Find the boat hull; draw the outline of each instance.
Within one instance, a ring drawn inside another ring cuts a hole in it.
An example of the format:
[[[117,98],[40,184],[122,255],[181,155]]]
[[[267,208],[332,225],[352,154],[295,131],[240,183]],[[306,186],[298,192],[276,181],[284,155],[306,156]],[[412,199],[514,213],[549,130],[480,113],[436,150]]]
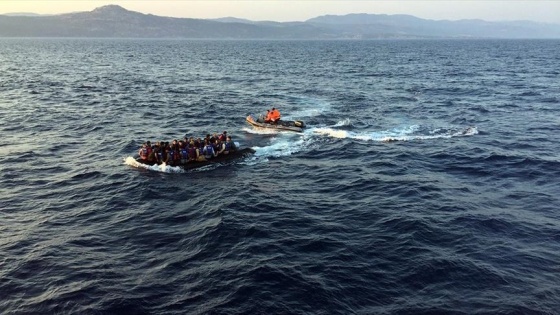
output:
[[[304,127],[304,123],[300,121],[282,121],[282,120],[275,124],[271,123],[266,123],[259,118],[254,117],[253,115],[249,115],[246,119],[247,122],[252,125],[257,127],[276,130],[282,130],[298,132],[303,132]]]
[[[181,163],[176,165],[171,166],[177,166],[181,167],[186,170],[198,168],[214,164],[227,163],[234,160],[248,156],[255,153],[255,150],[248,148],[243,149],[232,152],[228,153],[230,154],[220,155],[211,159],[207,161],[190,161],[185,163]],[[135,160],[142,164],[148,165],[161,164],[159,163],[143,160],[139,158]]]

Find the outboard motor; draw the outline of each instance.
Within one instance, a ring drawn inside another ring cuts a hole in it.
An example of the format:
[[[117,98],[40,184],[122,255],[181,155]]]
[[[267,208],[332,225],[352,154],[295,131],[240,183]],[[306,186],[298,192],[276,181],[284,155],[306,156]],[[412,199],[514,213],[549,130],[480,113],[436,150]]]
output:
[[[296,120],[295,122],[294,120],[294,125],[297,127],[303,128],[304,126],[304,122],[302,121]]]

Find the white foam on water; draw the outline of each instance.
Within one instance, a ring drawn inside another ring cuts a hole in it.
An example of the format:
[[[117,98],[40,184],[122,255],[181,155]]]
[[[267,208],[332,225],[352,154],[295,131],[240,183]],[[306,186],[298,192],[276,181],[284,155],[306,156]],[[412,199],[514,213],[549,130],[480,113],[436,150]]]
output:
[[[286,138],[273,141],[270,145],[262,147],[252,147],[256,151],[255,156],[277,157],[286,156],[299,152],[303,148],[304,142],[303,137],[299,137],[295,139],[291,138],[287,140]]]
[[[178,166],[171,166],[167,165],[164,163],[160,165],[155,164],[153,165],[148,165],[137,162],[133,157],[130,156],[124,159],[124,164],[138,168],[142,168],[151,171],[161,172],[168,173],[184,173],[185,171],[184,169]]]
[[[345,119],[340,121],[336,123],[333,127],[339,127],[351,125],[351,120],[348,118]]]
[[[351,132],[345,130],[341,130],[330,128],[314,128],[313,131],[314,133],[329,136],[335,138],[347,138],[352,137],[352,136]]]
[[[307,143],[307,142],[311,140],[301,133],[287,132],[278,132],[275,138],[270,139],[270,143],[268,145],[251,147],[256,151],[253,155],[244,159],[243,164],[250,165],[269,161],[269,158],[275,158],[288,156],[301,151],[305,148]]]
[[[470,136],[475,135],[479,133],[477,127],[476,127],[472,126],[474,127],[469,127],[462,131],[457,134],[460,136]]]
[[[356,132],[348,131],[340,129],[335,128],[339,126],[350,122],[342,121],[331,127],[319,128],[315,128],[311,131],[316,134],[325,135],[335,138],[345,138],[361,140],[366,141],[383,141],[390,138],[400,138],[404,139],[406,136],[415,132],[420,128],[416,125],[395,128],[391,130],[376,132]]]

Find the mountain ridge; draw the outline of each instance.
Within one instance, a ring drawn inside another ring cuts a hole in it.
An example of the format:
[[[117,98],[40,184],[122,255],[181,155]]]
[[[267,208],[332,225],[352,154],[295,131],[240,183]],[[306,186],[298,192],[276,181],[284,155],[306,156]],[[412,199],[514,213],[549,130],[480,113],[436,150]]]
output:
[[[128,10],[118,5],[109,5],[99,7],[91,11],[67,13],[55,15],[14,15],[8,14],[0,15],[0,37],[73,37],[130,38],[183,38],[232,39],[365,39],[388,38],[560,38],[560,25],[527,21],[493,22],[481,20],[430,20],[404,14],[391,15],[380,14],[355,13],[344,15],[323,15],[300,22],[254,21],[232,17],[213,19],[180,18],[160,16]]]

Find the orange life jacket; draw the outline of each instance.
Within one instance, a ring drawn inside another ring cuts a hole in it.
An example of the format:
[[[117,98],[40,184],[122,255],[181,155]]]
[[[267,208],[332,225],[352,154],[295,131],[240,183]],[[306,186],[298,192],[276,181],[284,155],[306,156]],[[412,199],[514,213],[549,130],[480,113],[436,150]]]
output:
[[[275,109],[275,110],[270,113],[270,120],[279,120],[281,116],[279,111]]]

